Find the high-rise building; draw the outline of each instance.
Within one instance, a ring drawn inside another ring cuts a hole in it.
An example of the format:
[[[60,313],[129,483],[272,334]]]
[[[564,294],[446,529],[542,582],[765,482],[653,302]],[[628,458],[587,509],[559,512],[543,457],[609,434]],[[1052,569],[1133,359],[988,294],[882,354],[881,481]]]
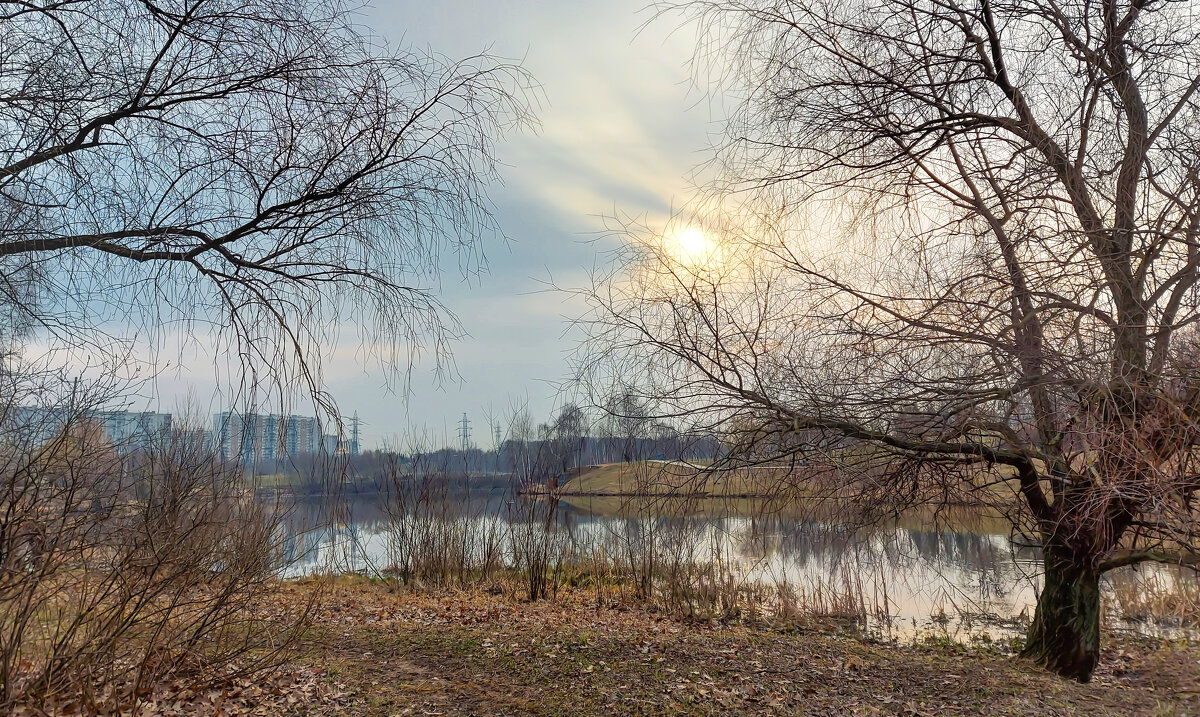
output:
[[[314,453],[319,451],[321,434],[316,419],[308,417],[289,416],[284,425],[282,446],[287,455],[297,455],[303,453]]]
[[[322,436],[322,448],[323,452],[330,456],[340,455],[348,452],[345,445],[338,434],[326,434]]]
[[[241,413],[228,411],[213,415],[212,441],[215,447],[222,457],[231,459],[253,454],[256,446],[259,442],[256,437],[250,433],[251,424],[245,421]]]
[[[35,443],[43,442],[60,433],[70,423],[76,426],[84,422],[100,426],[106,439],[120,452],[147,450],[157,442],[165,440],[172,432],[172,415],[167,413],[126,411],[122,410],[95,410],[73,415],[64,409],[22,406],[11,411],[8,418],[12,428],[26,433],[28,439]]]
[[[137,450],[147,450],[157,441],[161,441],[170,435],[172,427],[172,414],[149,412],[111,411],[106,410],[95,412],[93,419],[101,424],[108,440],[120,449]]]
[[[315,418],[302,416],[249,413],[244,414],[234,411],[227,411],[214,415],[212,432],[214,444],[224,458],[252,461],[281,459],[290,456],[317,452],[320,446],[320,430]]]

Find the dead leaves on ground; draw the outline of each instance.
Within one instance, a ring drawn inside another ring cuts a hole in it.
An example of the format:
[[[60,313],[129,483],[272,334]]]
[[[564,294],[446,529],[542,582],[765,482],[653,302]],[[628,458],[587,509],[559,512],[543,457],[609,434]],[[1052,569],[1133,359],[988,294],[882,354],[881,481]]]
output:
[[[12,717],[68,717],[76,715],[95,715],[99,717],[247,717],[310,714],[355,714],[347,709],[353,702],[344,684],[330,678],[322,668],[293,665],[250,677],[235,678],[219,686],[197,691],[176,683],[162,684],[133,703],[114,705],[88,706],[78,701],[64,700],[38,709],[31,707],[18,707]]]
[[[788,634],[710,623],[686,624],[648,610],[598,607],[581,595],[566,595],[554,602],[527,603],[479,593],[393,591],[372,583],[334,583],[316,613],[314,629],[293,661],[278,671],[197,693],[166,685],[145,698],[136,714],[140,717],[187,715],[452,715],[767,714],[1137,714],[1146,705],[1167,704],[1175,687],[1194,685],[1195,675],[1165,682],[1146,679],[1150,666],[1197,664],[1195,648],[1180,652],[1114,649],[1090,686],[1067,683],[1008,659],[872,644],[824,634]],[[79,705],[59,705],[57,714],[80,714]],[[304,586],[292,586],[297,600],[306,594]]]

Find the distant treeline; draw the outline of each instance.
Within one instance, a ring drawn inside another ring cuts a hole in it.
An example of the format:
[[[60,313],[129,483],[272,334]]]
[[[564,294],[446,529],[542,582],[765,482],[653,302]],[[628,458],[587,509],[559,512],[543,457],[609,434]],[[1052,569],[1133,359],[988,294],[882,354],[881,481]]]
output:
[[[255,476],[272,476],[292,478],[287,484],[297,488],[310,484],[314,489],[329,485],[332,479],[359,490],[369,490],[376,478],[397,471],[424,476],[472,476],[474,485],[480,477],[519,475],[526,481],[545,483],[563,477],[578,467],[597,464],[655,459],[670,460],[713,460],[721,453],[721,446],[715,438],[682,435],[636,438],[582,435],[569,438],[554,437],[529,440],[505,439],[497,449],[485,450],[477,447],[467,450],[444,448],[435,450],[406,452],[379,450],[366,451],[356,456],[303,455],[256,462],[248,471]]]

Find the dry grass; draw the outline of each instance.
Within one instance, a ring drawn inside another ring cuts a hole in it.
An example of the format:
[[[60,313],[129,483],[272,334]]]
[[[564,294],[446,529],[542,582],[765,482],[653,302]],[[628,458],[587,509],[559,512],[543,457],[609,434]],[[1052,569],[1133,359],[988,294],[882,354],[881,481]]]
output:
[[[322,667],[343,696],[339,706],[321,705],[297,714],[578,715],[836,714],[1143,715],[1193,714],[1200,709],[1200,649],[1192,645],[1127,641],[1108,645],[1094,682],[1087,685],[1064,681],[1016,659],[950,645],[907,647],[867,642],[815,628],[781,631],[708,622],[682,621],[648,609],[597,605],[588,591],[564,590],[556,601],[532,603],[474,592],[413,592],[358,580],[339,579],[297,661]]]
[[[681,462],[635,461],[636,462],[604,464],[586,467],[559,488],[560,495],[678,495],[701,494],[718,497],[771,495],[779,490],[780,477],[788,469],[767,467],[726,470],[711,474],[705,467]]]
[[[1194,571],[1188,568],[1170,568],[1156,569],[1152,565],[1140,571],[1130,570],[1118,571],[1109,577],[1105,595],[1108,599],[1107,608],[1110,618],[1135,623],[1168,628],[1200,628],[1200,579]]]
[[[155,686],[169,681],[201,690],[215,676],[231,678],[274,666],[279,653],[305,622],[304,604],[272,602],[280,544],[279,516],[260,505],[242,488],[240,475],[192,436],[179,433],[146,451],[120,455],[87,423],[75,430],[65,430],[40,445],[4,445],[0,455],[0,511],[7,517],[0,535],[0,711],[70,704],[87,715],[134,707]],[[264,617],[259,609],[268,604],[281,608]]]

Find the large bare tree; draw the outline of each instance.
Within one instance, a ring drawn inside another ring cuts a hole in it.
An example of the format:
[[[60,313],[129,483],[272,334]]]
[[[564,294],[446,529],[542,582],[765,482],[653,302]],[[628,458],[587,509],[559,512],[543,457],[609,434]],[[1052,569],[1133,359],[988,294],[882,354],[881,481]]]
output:
[[[494,144],[505,130],[529,121],[531,83],[522,69],[482,56],[455,61],[429,53],[394,50],[366,35],[354,6],[339,0],[0,0],[0,312],[0,569],[0,705],[39,707],[65,697],[94,711],[136,702],[159,682],[199,685],[269,666],[302,622],[259,615],[283,556],[278,517],[246,493],[245,477],[192,430],[117,449],[97,424],[106,405],[126,397],[129,386],[115,377],[131,344],[155,349],[172,333],[216,343],[210,353],[231,356],[247,387],[306,389],[323,410],[334,408],[321,389],[319,363],[344,323],[357,324],[364,341],[388,365],[405,369],[416,346],[442,354],[456,324],[438,300],[438,277],[452,260],[466,273],[478,269],[482,241],[497,232],[485,191],[495,177]],[[83,348],[102,377],[91,386],[22,356],[23,343],[45,337],[53,347]]]
[[[663,412],[738,435],[748,455],[819,453],[842,469],[835,487],[859,506],[897,510],[919,504],[983,503],[1003,512],[1043,549],[1043,584],[1023,654],[1064,675],[1088,680],[1099,656],[1101,575],[1142,561],[1194,564],[1200,537],[1193,495],[1200,482],[1196,461],[1200,383],[1196,336],[1200,242],[1200,25],[1194,3],[1153,0],[750,0],[673,5],[699,28],[699,70],[714,71],[721,92],[737,105],[714,162],[723,180],[696,216],[721,243],[701,250],[637,231],[623,271],[590,292],[595,309],[587,372],[594,386],[640,378]]]
[[[70,343],[136,335],[151,327],[213,325],[223,350],[240,357],[242,366],[280,381],[312,381],[320,350],[345,321],[367,328],[365,342],[386,352],[421,346],[442,350],[455,325],[437,299],[438,277],[450,252],[466,272],[478,268],[480,241],[496,230],[484,190],[495,174],[494,143],[502,130],[528,120],[530,83],[521,69],[481,56],[453,62],[436,54],[394,50],[364,33],[354,6],[334,0],[0,0],[0,284],[12,330],[42,330]]]

